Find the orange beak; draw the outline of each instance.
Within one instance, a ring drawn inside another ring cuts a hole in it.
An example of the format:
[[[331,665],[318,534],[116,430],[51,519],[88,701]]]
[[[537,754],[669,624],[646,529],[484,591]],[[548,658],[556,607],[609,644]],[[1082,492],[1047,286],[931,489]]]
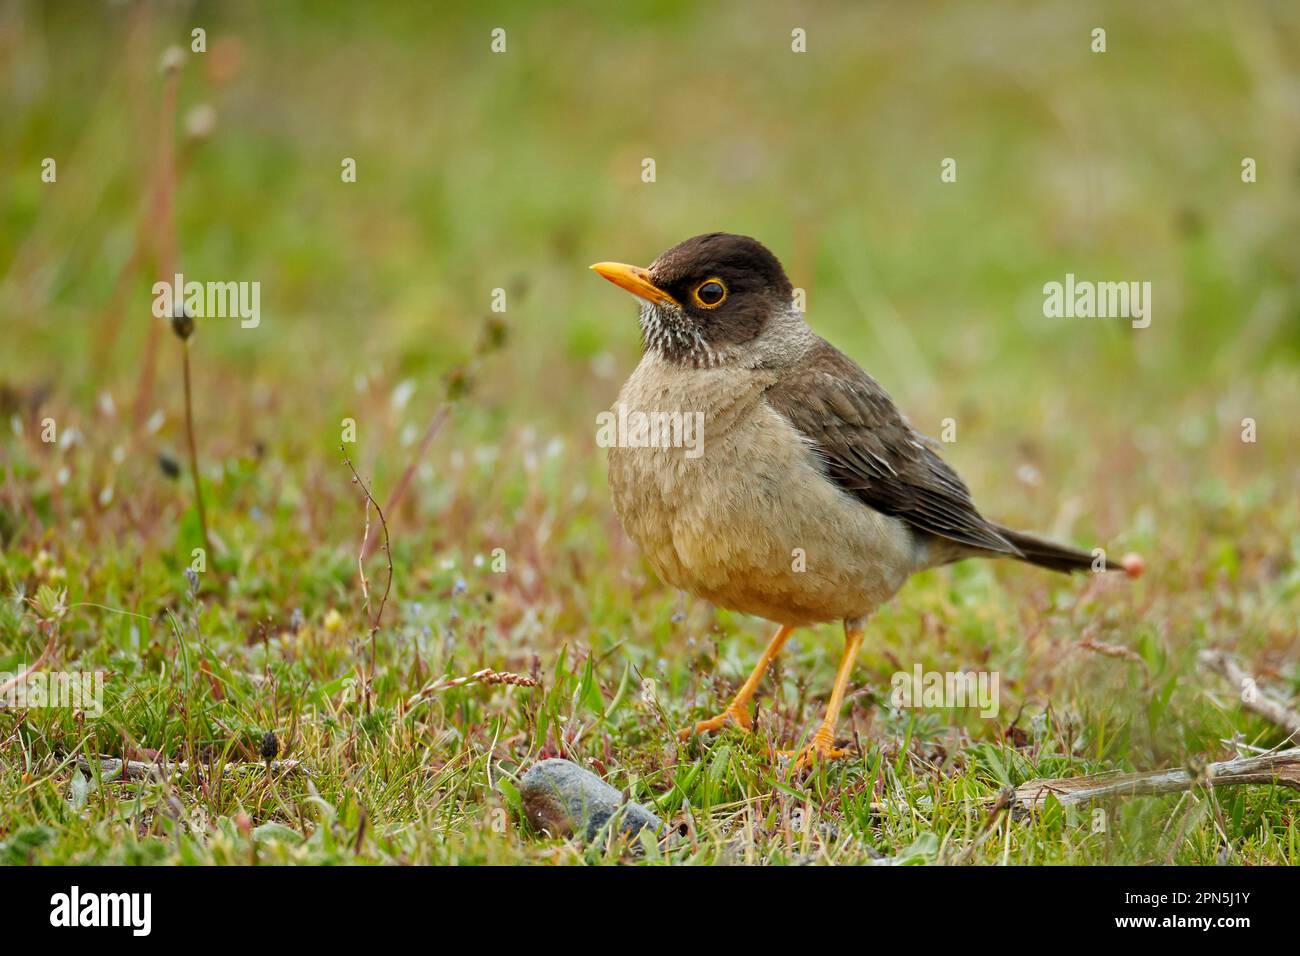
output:
[[[653,284],[646,269],[617,262],[600,262],[590,266],[591,270],[636,296],[657,305],[670,305],[680,309],[680,304],[670,295]]]

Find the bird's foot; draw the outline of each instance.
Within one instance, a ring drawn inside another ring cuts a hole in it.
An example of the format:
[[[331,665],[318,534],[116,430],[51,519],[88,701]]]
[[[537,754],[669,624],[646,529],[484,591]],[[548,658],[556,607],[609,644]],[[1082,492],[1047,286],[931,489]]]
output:
[[[749,713],[742,707],[729,707],[721,713],[709,719],[697,722],[691,727],[684,728],[677,733],[680,740],[686,740],[693,736],[698,736],[704,733],[717,731],[731,723],[747,733],[753,730],[753,720]]]
[[[851,755],[851,749],[834,747],[833,733],[823,729],[814,734],[813,738],[802,750],[796,751],[777,750],[778,756],[792,758],[792,767],[798,771],[809,770],[815,763],[844,759]]]

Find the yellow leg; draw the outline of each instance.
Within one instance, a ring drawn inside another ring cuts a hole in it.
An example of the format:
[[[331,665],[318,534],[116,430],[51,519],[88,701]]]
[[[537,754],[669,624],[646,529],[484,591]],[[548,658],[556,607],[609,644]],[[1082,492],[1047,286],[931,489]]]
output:
[[[715,717],[696,723],[692,728],[685,728],[679,732],[679,738],[685,740],[691,736],[718,730],[730,722],[747,732],[752,730],[753,722],[749,712],[748,705],[772,661],[777,657],[794,628],[783,624],[769,643],[758,663],[726,709]]]
[[[796,757],[795,766],[800,769],[805,769],[817,760],[834,760],[848,756],[849,750],[834,747],[835,730],[849,679],[856,657],[864,636],[864,626],[862,622],[845,623],[845,646],[826,713],[822,722],[808,744]]]

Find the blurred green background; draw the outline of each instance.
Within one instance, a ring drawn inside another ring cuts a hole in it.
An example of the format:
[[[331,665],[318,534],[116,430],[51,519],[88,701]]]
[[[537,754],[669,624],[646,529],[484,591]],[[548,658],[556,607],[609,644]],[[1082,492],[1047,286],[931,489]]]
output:
[[[811,324],[855,357],[932,433],[951,415],[960,429],[954,456],[965,467],[1014,453],[1016,439],[1079,445],[1097,417],[1136,443],[1126,468],[1143,470],[1166,442],[1206,442],[1250,415],[1266,438],[1294,435],[1300,338],[1299,10],[1291,3],[840,5],[756,9],[750,4],[485,4],[463,9],[411,5],[3,3],[0,243],[1,377],[17,388],[46,382],[81,405],[138,378],[154,273],[147,261],[125,293],[122,328],[107,347],[102,328],[143,212],[149,230],[166,228],[145,210],[158,166],[163,49],[206,29],[208,52],[185,54],[178,99],[176,244],[187,278],[261,281],[263,324],[253,331],[220,321],[200,328],[199,391],[233,381],[276,389],[278,414],[294,416],[300,437],[330,427],[359,371],[426,383],[472,353],[494,287],[507,288],[511,353],[492,367],[478,410],[498,429],[525,421],[565,432],[606,406],[639,350],[633,307],[584,271],[591,260],[647,261],[683,237],[716,229],[752,234],[770,245],[808,296]],[[1155,321],[1143,331],[1114,320],[1044,319],[1041,287],[1069,272],[1086,279],[1152,281]],[[256,427],[225,421],[204,427],[210,442]],[[186,135],[205,107],[216,111],[210,136]],[[238,400],[200,410],[201,419],[228,419]],[[40,181],[41,159],[57,159],[58,183]],[[942,158],[957,159],[957,183],[939,181]],[[1090,52],[1092,27],[1107,29],[1107,52]],[[358,182],[340,182],[342,158],[356,158]],[[1258,161],[1258,183],[1241,183],[1244,156]],[[807,31],[807,53],[791,52],[793,28]],[[641,182],[642,158],[656,160],[657,182]],[[494,27],[506,30],[506,53],[489,50]],[[977,428],[984,456],[964,458]]]

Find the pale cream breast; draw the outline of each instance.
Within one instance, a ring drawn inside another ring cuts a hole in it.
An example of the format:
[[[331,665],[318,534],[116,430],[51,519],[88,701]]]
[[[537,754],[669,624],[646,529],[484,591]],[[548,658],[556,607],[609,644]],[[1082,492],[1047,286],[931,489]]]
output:
[[[809,444],[789,422],[765,403],[762,392],[775,380],[775,371],[734,367],[694,369],[675,365],[648,353],[621,391],[614,413],[659,412],[703,415],[702,445],[697,452],[681,447],[610,447],[609,478],[615,507],[623,526],[664,581],[724,607],[782,623],[805,624],[866,616],[891,597],[918,566],[918,545],[905,523],[865,506],[826,479]]]

